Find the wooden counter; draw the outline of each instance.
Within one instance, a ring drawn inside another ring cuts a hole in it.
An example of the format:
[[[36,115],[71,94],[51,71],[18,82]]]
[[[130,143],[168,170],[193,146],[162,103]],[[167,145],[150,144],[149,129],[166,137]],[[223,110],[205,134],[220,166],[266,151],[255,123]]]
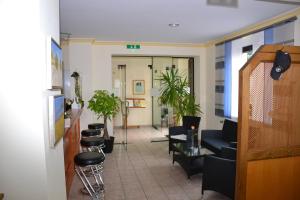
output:
[[[74,162],[73,160],[75,155],[79,152],[80,132],[80,116],[83,110],[79,109],[73,109],[71,115],[71,121],[70,126],[69,128],[65,128],[65,134],[63,139],[64,143],[64,159],[65,169],[66,189],[67,195],[69,195],[69,193],[73,179],[75,173],[74,168]]]

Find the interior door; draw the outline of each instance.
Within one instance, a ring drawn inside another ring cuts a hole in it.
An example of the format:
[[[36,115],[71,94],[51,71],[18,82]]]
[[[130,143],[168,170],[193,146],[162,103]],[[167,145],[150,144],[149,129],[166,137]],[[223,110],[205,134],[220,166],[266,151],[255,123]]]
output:
[[[165,73],[172,68],[172,57],[153,57],[152,74],[152,124],[154,128],[159,129],[166,123],[168,124],[169,122],[170,110],[164,105],[163,105],[159,102],[159,98],[161,85],[161,81],[160,81],[162,73]]]
[[[117,136],[122,137],[117,139],[121,142],[125,144],[127,149],[127,124],[128,106],[128,102],[126,102],[126,65],[118,65],[114,67],[113,68],[113,84],[114,94],[118,96],[120,98],[121,102],[121,106],[120,108],[121,112],[114,119],[114,121],[115,125],[123,127],[123,129],[126,130],[121,132],[124,133]]]

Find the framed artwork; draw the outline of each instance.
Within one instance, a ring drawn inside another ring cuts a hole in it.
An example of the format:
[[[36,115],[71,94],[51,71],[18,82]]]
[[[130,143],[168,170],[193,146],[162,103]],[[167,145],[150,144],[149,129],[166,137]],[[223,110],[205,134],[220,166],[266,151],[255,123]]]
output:
[[[49,36],[47,39],[47,89],[62,89],[63,87],[63,63],[62,50],[58,44],[56,43],[54,39]]]
[[[133,80],[133,94],[136,95],[144,95],[145,93],[145,81],[143,80]]]
[[[55,95],[53,96],[49,96],[49,123],[50,143],[50,147],[52,147],[53,148],[60,140],[64,135],[65,126],[64,125],[64,96],[62,95]]]

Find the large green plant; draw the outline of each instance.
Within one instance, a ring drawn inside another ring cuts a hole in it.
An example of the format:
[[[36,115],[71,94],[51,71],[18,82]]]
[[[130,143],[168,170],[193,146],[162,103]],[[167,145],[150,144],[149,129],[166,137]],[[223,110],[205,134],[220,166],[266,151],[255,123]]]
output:
[[[189,93],[189,85],[186,77],[183,78],[183,77],[179,75],[178,69],[174,69],[172,68],[171,70],[166,72],[162,74],[161,78],[161,82],[160,99],[161,103],[173,107],[176,113],[176,119],[177,123],[179,122],[182,117],[183,116],[187,115],[191,116],[195,116],[201,113],[200,105],[195,103],[195,97]]]
[[[104,90],[95,90],[94,94],[90,100],[88,102],[88,108],[96,114],[98,118],[103,117],[104,121],[104,135],[103,135],[105,139],[109,139],[109,135],[107,129],[107,119],[111,120],[118,112],[120,107],[120,99],[116,96],[114,94],[110,94],[108,91]]]

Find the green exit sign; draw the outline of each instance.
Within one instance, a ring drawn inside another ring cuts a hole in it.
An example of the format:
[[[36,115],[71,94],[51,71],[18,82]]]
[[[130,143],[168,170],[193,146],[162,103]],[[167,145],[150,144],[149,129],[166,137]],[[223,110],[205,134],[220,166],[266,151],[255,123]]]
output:
[[[140,45],[138,44],[128,44],[126,45],[127,49],[140,49]]]

